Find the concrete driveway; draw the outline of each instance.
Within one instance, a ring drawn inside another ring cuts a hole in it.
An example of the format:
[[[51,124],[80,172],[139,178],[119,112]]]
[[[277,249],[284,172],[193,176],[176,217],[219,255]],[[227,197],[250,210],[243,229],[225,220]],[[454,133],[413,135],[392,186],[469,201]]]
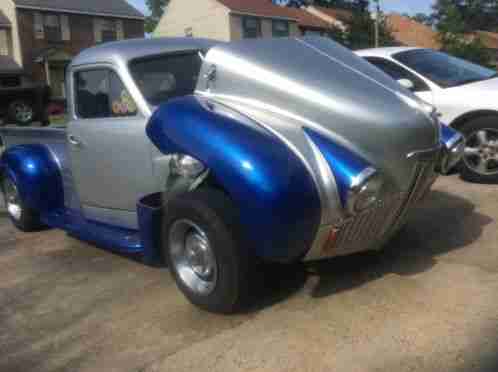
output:
[[[82,371],[119,372],[188,371],[390,371],[498,371],[498,194],[496,186],[463,184],[455,175],[439,181],[430,197],[412,217],[409,226],[379,254],[366,254],[332,260],[315,265],[291,267],[269,266],[262,271],[254,307],[236,316],[220,316],[204,313],[189,305],[176,289],[167,270],[145,267],[131,257],[118,256],[77,241],[56,230],[26,235],[16,232],[4,216],[0,216],[0,372]]]

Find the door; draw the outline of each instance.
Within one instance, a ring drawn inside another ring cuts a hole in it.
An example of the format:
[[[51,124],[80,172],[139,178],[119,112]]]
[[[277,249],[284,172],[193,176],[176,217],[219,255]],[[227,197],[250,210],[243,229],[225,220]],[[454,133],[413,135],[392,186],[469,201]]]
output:
[[[434,96],[432,91],[428,85],[421,79],[395,62],[389,60],[381,57],[366,57],[365,59],[380,69],[392,78],[397,81],[402,80],[407,80],[411,82],[413,86],[409,89],[420,98],[426,102],[434,105]]]
[[[107,68],[95,68],[74,71],[73,80],[75,118],[68,126],[68,143],[76,186],[84,213],[90,219],[134,228],[136,224],[136,203],[141,196],[150,192],[153,183],[150,145],[145,133],[146,118],[139,111],[129,92],[114,70]]]

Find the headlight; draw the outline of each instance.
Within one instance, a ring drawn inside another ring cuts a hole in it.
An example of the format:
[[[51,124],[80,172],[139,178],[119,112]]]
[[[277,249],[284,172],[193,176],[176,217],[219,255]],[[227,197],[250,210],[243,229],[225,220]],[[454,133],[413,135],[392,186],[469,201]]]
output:
[[[304,128],[305,133],[307,134],[312,144],[317,147],[333,174],[342,204],[347,213],[353,215],[371,207],[379,201],[384,181],[383,177],[379,173],[368,161],[341,145],[317,132],[308,128]]]
[[[205,166],[199,161],[191,156],[179,154],[176,154],[172,156],[170,165],[172,173],[181,176],[190,178],[194,178],[198,176],[205,170]]]
[[[383,184],[383,179],[374,168],[367,168],[355,179],[348,194],[347,209],[350,214],[356,214],[369,208],[379,201],[380,194]]]

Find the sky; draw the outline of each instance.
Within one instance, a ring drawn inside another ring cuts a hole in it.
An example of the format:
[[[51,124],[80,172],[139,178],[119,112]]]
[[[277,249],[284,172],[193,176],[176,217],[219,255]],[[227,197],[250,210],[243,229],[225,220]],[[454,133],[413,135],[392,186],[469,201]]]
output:
[[[395,12],[413,14],[420,12],[425,13],[430,13],[431,6],[434,0],[380,0],[382,8],[384,12]],[[130,3],[143,12],[146,13],[145,0],[128,0]],[[185,1],[190,1],[194,2],[196,0],[182,0]],[[252,0],[245,0],[250,1]]]

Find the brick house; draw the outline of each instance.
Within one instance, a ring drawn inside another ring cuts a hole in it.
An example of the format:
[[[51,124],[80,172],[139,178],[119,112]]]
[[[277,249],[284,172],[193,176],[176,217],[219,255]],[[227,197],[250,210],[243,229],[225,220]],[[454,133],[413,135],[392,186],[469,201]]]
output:
[[[130,5],[124,0],[1,0],[0,7],[0,55],[12,59],[14,63],[21,67],[27,75],[38,82],[44,82],[51,87],[53,97],[63,99],[65,95],[64,83],[65,79],[65,68],[73,57],[84,49],[102,42],[140,37],[144,37],[144,15]]]
[[[291,8],[273,4],[271,0],[197,0],[194,7],[191,2],[183,0],[171,0],[165,13],[154,32],[154,36],[163,36],[174,37],[183,36],[204,37],[224,41],[231,41],[245,38],[299,36],[310,34],[317,34],[324,35],[329,32],[333,24],[330,20],[323,19],[304,9]]]

